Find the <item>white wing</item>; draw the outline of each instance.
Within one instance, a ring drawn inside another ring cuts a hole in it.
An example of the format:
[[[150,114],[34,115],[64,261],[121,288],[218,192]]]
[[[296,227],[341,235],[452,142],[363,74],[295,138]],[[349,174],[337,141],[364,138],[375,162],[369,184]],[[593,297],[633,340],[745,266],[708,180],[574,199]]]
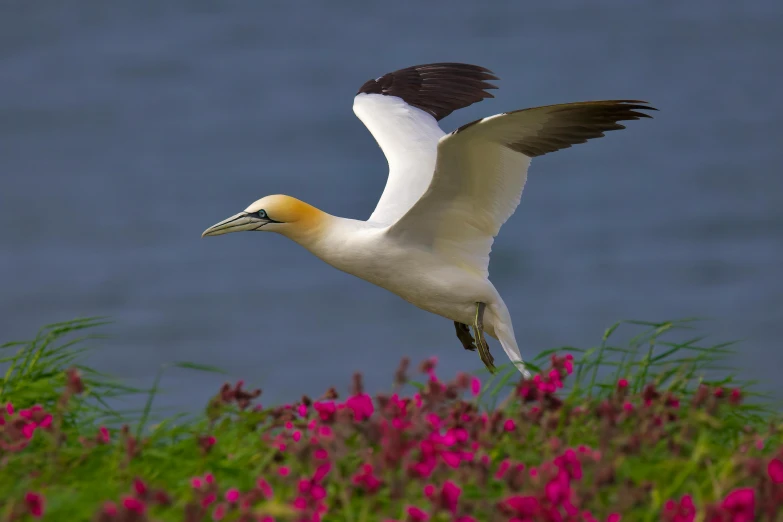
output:
[[[375,138],[385,155],[389,165],[389,176],[383,193],[369,221],[389,225],[401,218],[424,193],[431,182],[436,162],[438,141],[445,135],[436,122],[456,110],[492,96],[484,90],[496,88],[484,80],[497,79],[486,69],[474,65],[451,63],[437,63],[415,66],[392,72],[363,84],[354,100],[353,110]]]
[[[438,140],[445,135],[433,116],[404,102],[401,98],[375,94],[358,94],[355,98],[353,108],[354,112],[374,136],[387,159],[389,166],[389,174],[385,188],[369,221],[386,224],[395,223],[422,196],[429,185],[435,168]]]
[[[519,205],[531,158],[603,136],[605,131],[626,128],[616,122],[650,116],[635,110],[653,109],[634,100],[613,100],[553,105],[501,114],[470,123],[439,140],[435,171],[430,185],[423,195],[402,218],[389,228],[389,234],[411,244],[418,244],[448,258],[459,265],[487,276],[491,246],[501,227]]]

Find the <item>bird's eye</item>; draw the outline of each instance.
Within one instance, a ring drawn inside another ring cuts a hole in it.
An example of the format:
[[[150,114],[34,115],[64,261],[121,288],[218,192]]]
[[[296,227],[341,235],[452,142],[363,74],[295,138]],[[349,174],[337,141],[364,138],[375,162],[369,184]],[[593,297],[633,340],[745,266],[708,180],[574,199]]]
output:
[[[257,211],[257,216],[260,218],[265,219],[267,218],[267,214],[264,209]]]

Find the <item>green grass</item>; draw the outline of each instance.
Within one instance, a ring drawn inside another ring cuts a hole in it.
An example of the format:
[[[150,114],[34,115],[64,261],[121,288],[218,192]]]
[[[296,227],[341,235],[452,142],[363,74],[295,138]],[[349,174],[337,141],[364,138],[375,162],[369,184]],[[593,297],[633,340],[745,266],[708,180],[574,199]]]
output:
[[[449,480],[461,487],[458,514],[468,520],[508,520],[513,516],[497,505],[514,496],[535,497],[547,504],[546,484],[555,480],[558,467],[551,462],[568,448],[589,447],[579,454],[584,477],[570,482],[581,509],[590,510],[600,521],[617,512],[626,520],[659,520],[666,501],[690,494],[699,508],[717,508],[730,491],[747,487],[756,489],[756,514],[773,505],[777,489],[766,468],[783,446],[778,405],[726,369],[731,344],[705,346],[700,336],[689,336],[697,324],[692,320],[651,323],[625,320],[607,329],[599,344],[591,348],[564,347],[543,352],[530,362],[531,369],[548,374],[552,354],[573,354],[573,374],[564,378],[565,388],[525,404],[517,397],[518,371],[507,367],[493,377],[480,372],[481,394],[472,396],[469,377],[457,378],[444,392],[424,378],[393,388],[401,395],[421,394],[425,405],[396,414],[387,395],[375,399],[375,414],[368,420],[354,421],[350,407],[336,413],[335,419],[316,423],[329,426],[331,437],[306,428],[319,415],[309,406],[306,419],[283,407],[254,410],[217,397],[198,415],[153,416],[160,380],[167,367],[213,372],[218,368],[179,362],[154,371],[150,390],[140,390],[81,364],[84,354],[100,337],[93,334],[106,320],[89,318],[46,326],[32,340],[0,346],[0,368],[7,368],[0,382],[0,404],[12,403],[17,410],[0,429],[0,441],[21,441],[20,434],[9,427],[20,409],[38,405],[52,416],[51,427],[37,429],[26,447],[15,452],[0,448],[0,521],[29,516],[25,495],[31,492],[44,496],[46,520],[92,520],[108,500],[119,505],[118,514],[103,513],[103,520],[126,520],[122,498],[138,497],[146,508],[143,516],[155,520],[212,520],[213,510],[227,508],[224,520],[262,520],[265,515],[280,520],[310,520],[319,502],[329,507],[324,521],[415,520],[406,508],[417,505],[435,520],[457,520],[444,500],[429,500],[423,493],[427,483],[439,488]],[[436,451],[434,468],[422,478],[407,468],[427,460],[420,443],[431,440],[433,415],[450,430],[465,429],[469,440]],[[297,492],[299,479],[311,477],[327,461],[330,467],[327,477],[315,482],[326,489],[323,500]],[[369,462],[380,487],[364,487],[351,480]],[[236,487],[250,504],[246,510],[223,501],[224,492]],[[114,407],[122,398],[147,395],[140,410],[118,410]],[[503,460],[526,465],[524,472],[509,472],[499,479],[493,478]],[[453,449],[475,455],[454,468],[443,462]],[[78,369],[84,382],[84,392],[69,388],[68,368]],[[190,479],[212,473],[216,484],[196,491]],[[133,489],[137,477],[151,490],[165,491],[165,500]],[[274,488],[274,497],[265,500],[256,487],[260,477]],[[742,389],[742,404],[732,405],[727,397],[731,388]],[[111,429],[109,444],[96,442],[101,425]],[[386,426],[394,417],[410,425],[396,431]],[[622,345],[613,340],[622,332],[635,334]],[[645,408],[643,397],[651,396],[651,384],[659,395]],[[297,495],[309,502],[302,511],[293,505]],[[628,389],[618,392],[618,379],[628,379]],[[726,390],[722,399],[713,397],[718,387]],[[329,457],[320,460],[315,450],[325,450]],[[278,474],[281,467],[290,469],[288,477]],[[535,478],[529,475],[531,466],[540,470]],[[509,421],[515,425],[510,432],[502,427]],[[302,432],[301,440],[293,440],[293,431]],[[622,409],[625,402],[633,403],[632,411]],[[203,442],[214,436],[214,446]]]

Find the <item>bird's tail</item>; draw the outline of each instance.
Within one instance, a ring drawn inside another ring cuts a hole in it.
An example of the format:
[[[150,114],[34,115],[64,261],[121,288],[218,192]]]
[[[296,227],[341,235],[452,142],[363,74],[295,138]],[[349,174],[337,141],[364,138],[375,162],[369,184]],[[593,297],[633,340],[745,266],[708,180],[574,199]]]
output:
[[[522,374],[524,378],[530,378],[531,374],[526,367],[516,342],[512,324],[507,310],[505,306],[499,306],[492,310],[496,319],[493,323],[496,336],[508,357]]]

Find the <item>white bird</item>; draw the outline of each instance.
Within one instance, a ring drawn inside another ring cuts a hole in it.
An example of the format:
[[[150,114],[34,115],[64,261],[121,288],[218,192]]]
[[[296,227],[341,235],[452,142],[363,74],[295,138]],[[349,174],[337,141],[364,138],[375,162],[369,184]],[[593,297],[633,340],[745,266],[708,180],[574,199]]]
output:
[[[252,203],[245,210],[205,230],[202,237],[241,231],[275,231],[297,242],[329,265],[386,289],[422,309],[452,320],[464,349],[476,350],[489,370],[496,371],[483,332],[498,340],[509,358],[525,376],[529,376],[516,341],[510,313],[488,276],[489,255],[494,238],[519,204],[531,158],[603,136],[606,131],[626,128],[616,122],[650,116],[638,110],[656,110],[640,100],[594,101],[551,105],[499,114],[471,122],[446,135],[437,121],[459,109],[493,96],[485,90],[497,88],[486,80],[498,80],[487,68],[459,63],[436,63],[405,68],[366,82],[354,98],[353,110],[375,138],[389,163],[388,181],[377,205],[367,222],[333,216],[291,196],[269,195]],[[473,328],[475,344],[468,325]]]

